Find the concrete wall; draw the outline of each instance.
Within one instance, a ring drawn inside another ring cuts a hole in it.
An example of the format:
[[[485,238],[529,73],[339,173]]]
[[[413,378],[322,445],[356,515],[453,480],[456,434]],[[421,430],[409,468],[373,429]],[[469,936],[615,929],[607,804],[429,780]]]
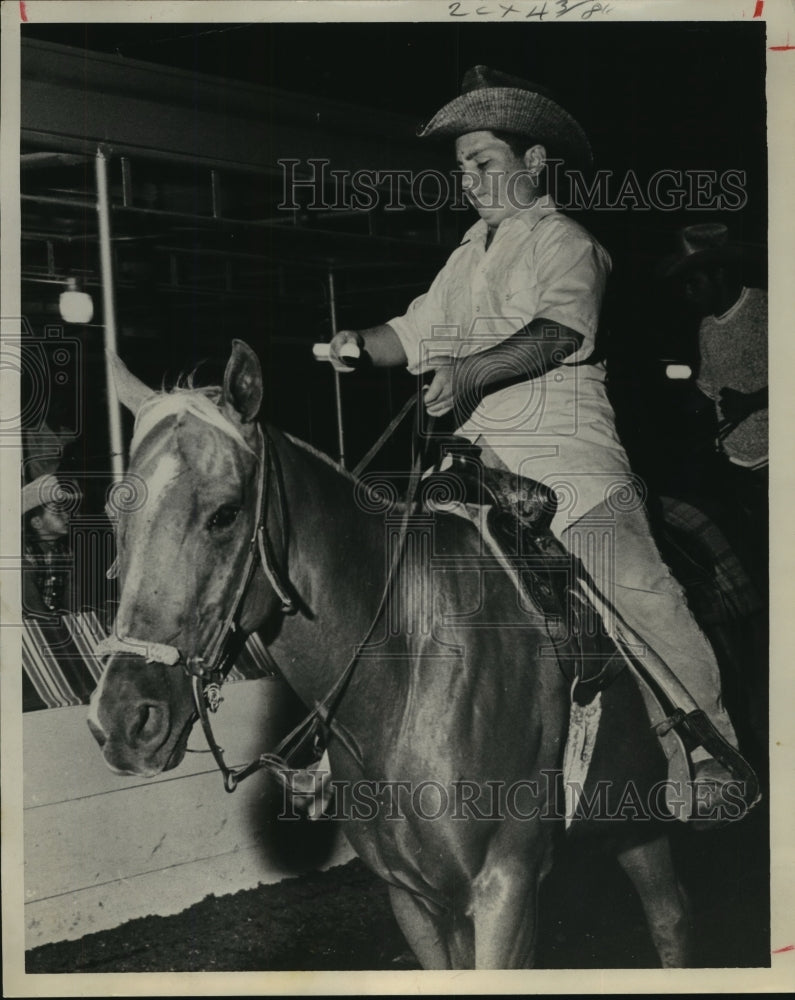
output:
[[[345,862],[355,856],[343,837],[327,823],[302,826],[299,857],[295,825],[275,820],[282,801],[274,779],[262,774],[253,775],[232,794],[224,793],[221,777],[209,754],[190,754],[179,768],[152,780],[115,776],[107,767],[85,724],[86,707],[35,711],[24,716],[24,862],[26,949],[57,940],[75,939],[147,914],[172,915],[210,894],[221,895],[277,881],[311,867],[322,868]],[[281,681],[266,679],[227,685],[214,728],[230,764],[242,764],[275,745],[283,731],[283,711],[288,696]],[[205,749],[200,728],[196,726],[189,746]]]

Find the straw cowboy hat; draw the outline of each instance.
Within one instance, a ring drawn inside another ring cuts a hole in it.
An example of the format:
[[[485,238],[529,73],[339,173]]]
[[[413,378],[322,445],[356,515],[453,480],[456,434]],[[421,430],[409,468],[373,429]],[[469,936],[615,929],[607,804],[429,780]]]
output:
[[[728,227],[721,223],[702,223],[685,227],[677,234],[679,249],[662,260],[657,271],[660,278],[669,278],[682,274],[691,269],[709,267],[715,264],[739,262],[751,249],[730,240]]]
[[[53,474],[46,474],[36,478],[22,488],[22,516],[30,511],[46,504],[52,504],[60,507],[73,505],[76,496],[73,490],[63,484]]]
[[[583,130],[576,120],[556,102],[545,88],[526,80],[478,64],[466,72],[463,78],[461,95],[444,106],[417,134],[422,138],[454,137],[481,130],[504,131],[530,137],[547,148],[550,155],[589,166],[592,161],[591,147]]]

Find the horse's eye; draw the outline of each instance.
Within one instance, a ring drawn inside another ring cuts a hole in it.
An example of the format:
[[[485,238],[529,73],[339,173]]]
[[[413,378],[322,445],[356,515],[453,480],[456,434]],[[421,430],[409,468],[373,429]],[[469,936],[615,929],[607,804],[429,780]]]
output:
[[[226,504],[217,509],[208,521],[207,526],[209,530],[219,530],[231,526],[239,515],[241,508],[230,504]]]

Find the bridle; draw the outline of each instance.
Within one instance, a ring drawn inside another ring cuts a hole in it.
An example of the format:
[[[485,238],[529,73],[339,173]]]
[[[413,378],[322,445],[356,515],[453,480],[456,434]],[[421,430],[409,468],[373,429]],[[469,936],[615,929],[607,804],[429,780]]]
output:
[[[286,512],[279,468],[275,465],[275,454],[270,437],[257,425],[258,443],[258,478],[255,527],[248,545],[245,567],[227,617],[220,623],[204,657],[191,657],[184,667],[190,676],[194,705],[210,750],[223,777],[225,790],[232,793],[240,781],[262,767],[269,766],[271,756],[273,766],[290,766],[280,755],[281,744],[274,755],[262,755],[248,766],[236,769],[230,768],[224,760],[224,752],[217,742],[212,729],[210,713],[216,713],[222,700],[219,689],[234,664],[229,651],[229,640],[238,629],[238,614],[259,562],[266,578],[280,601],[282,614],[290,614],[296,611],[296,600],[288,580],[283,577],[275,559],[266,525],[269,506],[271,484],[275,484],[278,506],[278,516],[282,539],[286,540]]]
[[[151,643],[128,636],[110,636],[97,646],[96,655],[102,657],[118,654],[143,656],[146,661],[181,667],[190,678],[195,712],[193,719],[199,718],[209,748],[223,777],[225,791],[232,793],[241,781],[262,768],[269,770],[285,783],[292,770],[289,759],[308,745],[313,747],[315,761],[322,755],[322,747],[331,732],[360,764],[360,751],[353,740],[333,720],[334,713],[346,689],[362,650],[370,639],[386,603],[400,559],[419,481],[423,456],[418,450],[413,461],[404,516],[379,605],[365,636],[356,647],[346,667],[324,696],[298,725],[282,739],[274,751],[263,753],[245,766],[230,768],[224,760],[224,752],[214,737],[210,715],[216,713],[222,701],[220,689],[234,662],[229,640],[238,632],[238,615],[258,564],[279,600],[282,614],[293,614],[297,609],[298,600],[286,576],[277,564],[267,530],[272,488],[276,494],[278,523],[282,539],[286,541],[287,517],[278,457],[269,435],[257,424],[257,447],[258,476],[255,526],[247,547],[246,562],[228,614],[219,624],[211,637],[204,655],[184,657],[178,648],[160,643]],[[414,403],[413,396],[399,414],[401,419]],[[391,434],[395,427],[391,424],[387,430]]]
[[[233,666],[229,641],[238,631],[240,609],[259,564],[279,600],[282,613],[289,614],[296,610],[296,598],[290,585],[277,564],[266,525],[272,490],[276,493],[278,515],[282,538],[286,537],[286,511],[281,480],[271,439],[257,425],[257,482],[256,517],[253,531],[248,542],[244,568],[236,591],[227,614],[214,631],[203,654],[185,658],[177,647],[161,643],[152,643],[129,636],[110,636],[97,646],[96,655],[103,657],[118,654],[143,656],[147,662],[157,662],[169,666],[181,666],[190,678],[196,716],[200,720],[209,747],[223,775],[225,789],[231,792],[246,773],[252,773],[248,768],[232,769],[224,761],[223,752],[212,732],[210,713],[216,713],[222,700],[219,689]]]

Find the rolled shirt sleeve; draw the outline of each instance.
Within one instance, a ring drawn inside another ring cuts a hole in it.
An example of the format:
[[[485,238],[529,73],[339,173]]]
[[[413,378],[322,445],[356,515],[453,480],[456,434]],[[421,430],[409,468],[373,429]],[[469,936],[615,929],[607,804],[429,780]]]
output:
[[[447,316],[447,297],[446,290],[451,281],[455,281],[458,261],[461,255],[458,248],[437,275],[427,292],[423,293],[412,301],[403,315],[389,320],[388,324],[395,332],[406,354],[408,371],[415,375],[433,368],[431,346],[435,331],[442,329],[454,319]]]
[[[428,329],[428,325],[423,325],[423,318],[429,310],[426,304],[430,295],[430,291],[419,296],[412,301],[406,312],[401,316],[390,319],[387,324],[394,330],[406,354],[408,371],[416,375],[423,371],[421,346],[422,337],[420,333],[421,329]]]
[[[561,237],[559,233],[537,243],[533,259],[526,262],[534,268],[534,275],[528,277],[533,284],[529,291],[527,307],[533,310],[532,319],[543,318],[563,325],[583,335],[583,344],[568,360],[577,360],[588,355],[593,350],[602,302],[610,270],[610,258],[604,249],[584,234],[568,231]],[[522,308],[521,300],[517,305]]]
[[[570,328],[583,336],[583,345],[566,360],[580,360],[593,350],[603,295],[610,269],[610,256],[581,226],[556,211],[547,211],[542,217],[531,212],[507,220],[500,227],[488,252],[484,249],[485,225],[473,227],[439,272],[427,292],[414,299],[404,314],[388,321],[406,353],[408,370],[416,375],[434,367],[434,356],[475,353],[501,341],[540,317]]]

